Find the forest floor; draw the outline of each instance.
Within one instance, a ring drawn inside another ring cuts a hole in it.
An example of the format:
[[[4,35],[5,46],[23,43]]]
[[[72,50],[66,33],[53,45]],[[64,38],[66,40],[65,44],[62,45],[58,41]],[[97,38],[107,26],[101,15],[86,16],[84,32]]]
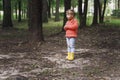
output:
[[[12,77],[16,75],[19,76],[24,76],[28,78],[30,79],[28,80],[120,80],[120,28],[114,28],[96,27],[92,27],[90,28],[86,28],[79,30],[79,34],[77,39],[76,42],[76,47],[75,60],[71,61],[66,60],[65,58],[67,54],[66,47],[65,33],[63,32],[58,35],[49,36],[45,37],[45,42],[41,44],[40,42],[37,46],[37,47],[32,46],[28,44],[27,45],[28,38],[27,40],[28,35],[26,30],[10,30],[8,31],[4,30],[4,31],[0,30],[0,76],[0,80],[4,80],[9,77],[12,76]]]

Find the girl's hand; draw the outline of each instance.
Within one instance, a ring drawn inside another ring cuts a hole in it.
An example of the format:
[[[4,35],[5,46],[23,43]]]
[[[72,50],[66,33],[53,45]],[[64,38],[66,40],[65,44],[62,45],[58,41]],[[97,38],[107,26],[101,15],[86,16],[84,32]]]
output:
[[[64,29],[67,30],[69,28],[66,26],[64,26]]]

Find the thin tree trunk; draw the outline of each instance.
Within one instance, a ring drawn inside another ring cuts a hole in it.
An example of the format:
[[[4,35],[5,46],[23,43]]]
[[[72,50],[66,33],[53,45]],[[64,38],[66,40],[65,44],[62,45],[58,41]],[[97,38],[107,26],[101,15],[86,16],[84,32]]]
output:
[[[98,23],[98,1],[96,0],[94,0],[94,12],[93,21],[92,25],[97,25]]]
[[[25,6],[24,2],[22,2],[21,11],[21,19],[24,19],[24,4]]]
[[[18,0],[18,10],[19,8],[18,12],[19,10],[18,15],[18,22],[21,22],[21,9],[22,3],[21,5],[21,0]]]
[[[47,23],[48,21],[48,4],[47,0],[43,0],[43,13],[42,14],[43,18],[43,22]]]
[[[102,20],[102,16],[101,18],[102,12],[102,2],[101,4],[100,0],[98,0],[98,4],[99,12],[99,21],[101,24]]]
[[[78,0],[78,9],[80,22],[80,28],[82,25],[82,14],[83,16],[82,7],[82,0]]]
[[[104,0],[104,6],[102,11],[102,3],[100,3],[100,0],[98,1],[99,13],[99,22],[102,23],[104,22],[104,16],[106,8],[107,0]]]
[[[120,8],[120,0],[118,0],[118,11]]]
[[[2,20],[2,12],[0,12],[0,20]]]
[[[104,6],[102,16],[101,14],[102,19],[101,23],[105,22],[104,21],[104,17],[106,9],[107,1],[108,0],[104,0]]]
[[[9,29],[7,28],[13,27],[13,25],[11,15],[11,0],[3,0],[3,12],[4,10],[3,21],[2,28],[5,29],[3,28]]]
[[[23,13],[24,15],[23,10],[23,9],[21,9],[21,21],[23,18]]]
[[[42,13],[41,15],[43,7],[42,0],[29,0],[29,5],[28,3],[29,9],[28,8],[29,14],[29,28],[31,35],[31,39],[30,40],[34,42],[37,42],[35,41],[39,42],[44,41],[43,33],[42,29],[43,31],[42,26]]]
[[[54,7],[52,3],[51,7],[52,5],[52,15],[54,15]],[[53,3],[53,0],[50,1]]]
[[[25,20],[26,18],[26,10],[24,9],[23,11],[24,15],[23,16]]]
[[[17,13],[17,3],[15,3],[15,19],[17,19],[18,18]]]
[[[59,5],[60,1],[58,0],[56,0],[56,10],[55,17],[55,21],[60,21],[59,16]]]
[[[88,4],[88,0],[85,0],[84,4],[84,8],[83,19],[83,27],[87,26],[86,25],[87,15]]]
[[[48,17],[51,18],[51,1],[53,0],[47,0],[49,1],[48,10]]]

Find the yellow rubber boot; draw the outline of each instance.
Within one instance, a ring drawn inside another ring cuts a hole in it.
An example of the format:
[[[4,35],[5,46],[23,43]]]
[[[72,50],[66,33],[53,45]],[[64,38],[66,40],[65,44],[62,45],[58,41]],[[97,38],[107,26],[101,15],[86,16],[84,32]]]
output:
[[[72,54],[68,52],[66,58],[66,59],[70,59],[70,54]]]
[[[70,60],[74,60],[74,53],[70,53],[68,59],[68,60],[72,61]]]

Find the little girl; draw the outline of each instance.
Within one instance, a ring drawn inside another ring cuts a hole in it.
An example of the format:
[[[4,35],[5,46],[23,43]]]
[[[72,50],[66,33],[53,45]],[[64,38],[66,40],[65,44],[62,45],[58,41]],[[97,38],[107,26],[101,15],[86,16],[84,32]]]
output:
[[[68,20],[65,25],[64,28],[65,32],[66,30],[66,34],[65,37],[66,35],[67,46],[68,50],[68,54],[66,58],[69,60],[74,60],[75,46],[75,41],[77,36],[78,28],[78,21],[74,18],[75,14],[73,10],[70,9],[66,11],[66,16]]]

